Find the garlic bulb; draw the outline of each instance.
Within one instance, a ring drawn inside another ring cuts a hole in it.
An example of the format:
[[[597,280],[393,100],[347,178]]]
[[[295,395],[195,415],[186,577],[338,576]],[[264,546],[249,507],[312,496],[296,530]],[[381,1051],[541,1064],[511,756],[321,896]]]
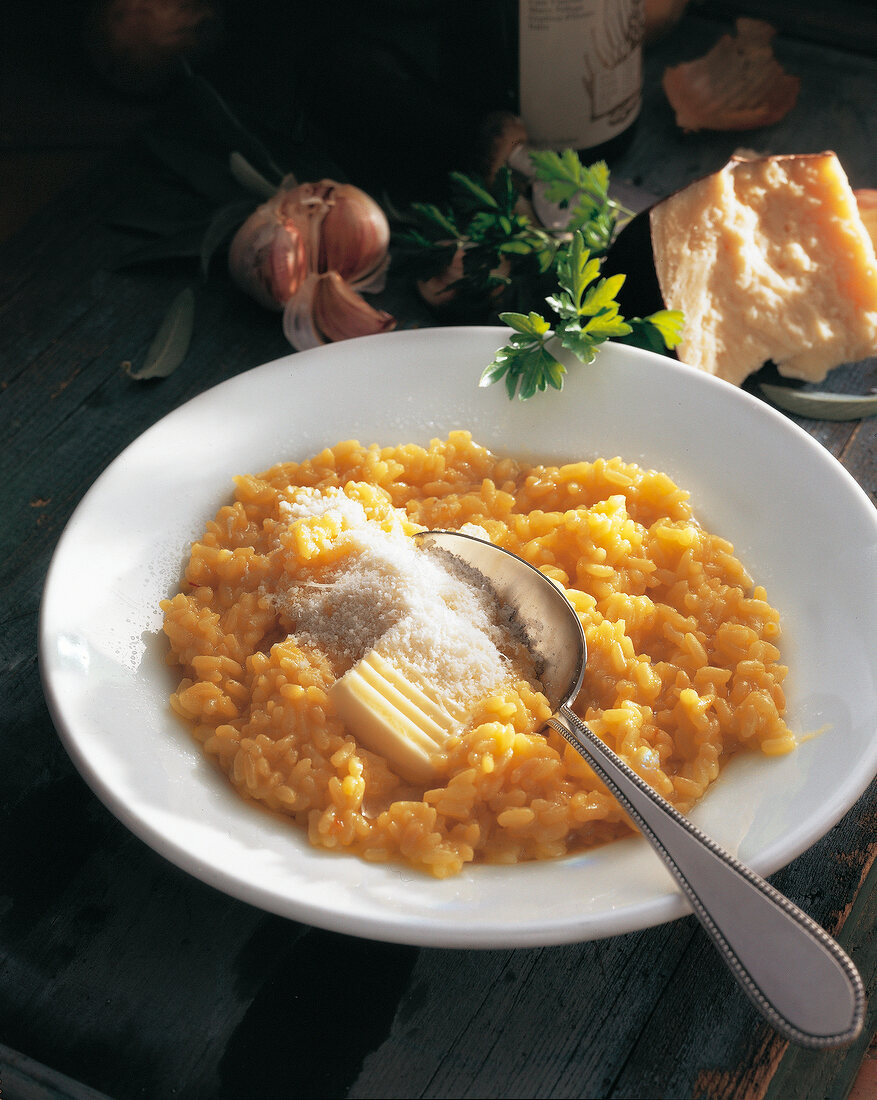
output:
[[[291,178],[244,222],[234,237],[229,252],[229,272],[237,285],[262,305],[276,310],[285,309],[284,332],[297,350],[357,335],[391,329],[396,322],[388,313],[371,308],[358,293],[382,290],[389,261],[390,227],[382,209],[371,197],[356,187],[326,179],[313,183],[298,184]]]

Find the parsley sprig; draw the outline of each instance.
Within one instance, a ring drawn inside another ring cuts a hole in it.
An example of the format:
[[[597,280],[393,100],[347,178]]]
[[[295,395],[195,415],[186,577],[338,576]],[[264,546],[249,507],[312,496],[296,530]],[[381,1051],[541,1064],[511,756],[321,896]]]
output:
[[[447,269],[460,248],[463,254],[463,275],[454,285],[456,312],[473,315],[531,299],[546,274],[553,270],[563,238],[573,231],[581,232],[593,256],[607,252],[620,218],[631,214],[609,196],[609,170],[604,161],[586,167],[574,150],[530,152],[534,180],[544,183],[546,199],[570,210],[568,223],[561,237],[539,224],[527,202],[522,202],[521,178],[503,165],[490,183],[458,171],[449,173],[450,194],[445,205],[415,202],[410,206],[407,225],[394,236],[394,264],[397,271],[406,270],[419,280],[427,280]]]
[[[463,276],[451,285],[454,308],[483,320],[487,313],[504,308],[499,317],[513,332],[482,374],[480,385],[487,386],[503,379],[509,396],[526,400],[541,390],[563,388],[569,355],[586,364],[593,361],[604,341],[614,340],[660,352],[674,348],[681,338],[683,317],[679,311],[661,310],[644,318],[622,316],[617,296],[625,280],[624,274],[600,277],[601,259],[610,247],[620,220],[633,214],[609,196],[610,173],[605,161],[586,166],[574,150],[529,152],[533,179],[544,186],[544,197],[569,213],[562,233],[551,232],[532,218],[532,207],[521,201],[520,178],[503,166],[490,184],[458,172],[450,173],[451,193],[447,207],[415,202],[410,225],[396,239],[397,251],[393,260],[424,281],[446,270],[462,249]],[[544,298],[552,313],[551,319],[536,311],[519,312],[510,307],[527,304],[549,290],[554,277],[557,287]]]
[[[610,171],[605,161],[599,161],[589,166],[584,165],[575,150],[567,149],[561,152],[551,150],[531,151],[530,156],[536,180],[545,183],[545,199],[569,210],[568,231],[581,231],[591,254],[603,254],[611,243],[619,218],[633,216],[631,212],[609,196]]]
[[[550,387],[560,391],[563,387],[566,369],[552,351],[555,341],[586,365],[594,360],[601,345],[609,338],[655,351],[674,347],[681,337],[683,317],[679,311],[661,310],[645,318],[624,319],[615,298],[626,278],[622,273],[601,279],[599,259],[591,255],[584,231],[576,230],[568,247],[561,250],[557,259],[558,291],[545,299],[558,318],[554,325],[539,313],[503,312],[499,318],[513,330],[508,343],[499,350],[482,374],[480,385],[487,386],[504,379],[508,396],[525,400]]]
[[[455,287],[463,303],[470,307],[487,307],[495,294],[507,290],[523,270],[543,274],[550,269],[557,251],[557,243],[551,234],[536,224],[518,208],[520,196],[509,168],[501,167],[490,186],[461,172],[450,172],[451,198],[445,209],[431,203],[413,203],[411,209],[415,223],[397,236],[394,262],[411,270],[418,278],[427,279],[447,268],[459,248],[463,248],[463,276]]]

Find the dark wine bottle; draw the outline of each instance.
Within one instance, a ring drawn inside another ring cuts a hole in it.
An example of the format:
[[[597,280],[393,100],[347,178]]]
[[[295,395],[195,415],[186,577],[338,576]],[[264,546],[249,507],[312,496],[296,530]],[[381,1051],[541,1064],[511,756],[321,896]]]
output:
[[[644,0],[518,0],[518,108],[533,148],[575,148],[586,162],[615,159],[630,140],[640,110],[642,95],[642,49],[645,25]]]

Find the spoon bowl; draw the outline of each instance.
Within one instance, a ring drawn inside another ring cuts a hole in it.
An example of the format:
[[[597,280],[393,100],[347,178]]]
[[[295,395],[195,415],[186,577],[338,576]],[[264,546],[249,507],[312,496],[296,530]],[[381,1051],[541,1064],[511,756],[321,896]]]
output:
[[[512,609],[533,653],[544,693],[554,712],[548,724],[586,759],[666,865],[689,900],[694,913],[753,1004],[780,1033],[800,1045],[816,1049],[850,1044],[862,1030],[865,1006],[864,987],[855,966],[838,944],[811,918],[685,818],[593,733],[571,708],[584,680],[587,642],[579,618],[561,590],[534,566],[500,547],[461,532],[427,531],[414,536],[423,547],[449,554],[483,576],[501,604]]]
[[[524,634],[539,671],[543,692],[554,711],[572,702],[580,690],[586,667],[586,641],[581,623],[562,591],[541,572],[523,559],[480,538],[453,531],[428,531],[418,533],[415,538],[423,547],[448,553],[487,579],[500,604],[514,609],[517,624]]]

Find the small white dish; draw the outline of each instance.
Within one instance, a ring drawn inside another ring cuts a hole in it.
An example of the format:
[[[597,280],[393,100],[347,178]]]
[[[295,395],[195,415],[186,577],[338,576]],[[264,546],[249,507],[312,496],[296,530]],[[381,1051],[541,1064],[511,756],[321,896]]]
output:
[[[649,926],[687,913],[686,903],[646,843],[634,838],[562,860],[505,867],[477,866],[442,882],[399,866],[373,864],[312,849],[297,828],[241,800],[168,709],[175,676],[165,665],[159,601],[176,590],[190,543],[231,493],[232,475],[263,470],[278,461],[304,458],[345,438],[385,444],[424,442],[460,427],[494,451],[558,461],[614,455],[665,471],[691,493],[698,518],[729,541],[783,616],[790,726],[802,737],[798,751],[777,760],[746,753],[734,759],[692,815],[699,826],[763,875],[771,874],[813,844],[852,806],[877,770],[877,512],[860,487],[821,445],[780,414],[741,390],[670,360],[618,345],[606,345],[594,364],[570,372],[564,391],[539,394],[529,402],[509,401],[501,384],[480,390],[477,379],[508,331],[492,327],[397,331],[286,357],[240,375],[195,398],[146,431],[104,471],[71,517],[51,562],[41,609],[40,662],[45,692],[60,737],[82,775],[112,812],[146,843],[197,878],[263,909],[339,932],[418,945],[457,947],[531,946],[593,939]]]

